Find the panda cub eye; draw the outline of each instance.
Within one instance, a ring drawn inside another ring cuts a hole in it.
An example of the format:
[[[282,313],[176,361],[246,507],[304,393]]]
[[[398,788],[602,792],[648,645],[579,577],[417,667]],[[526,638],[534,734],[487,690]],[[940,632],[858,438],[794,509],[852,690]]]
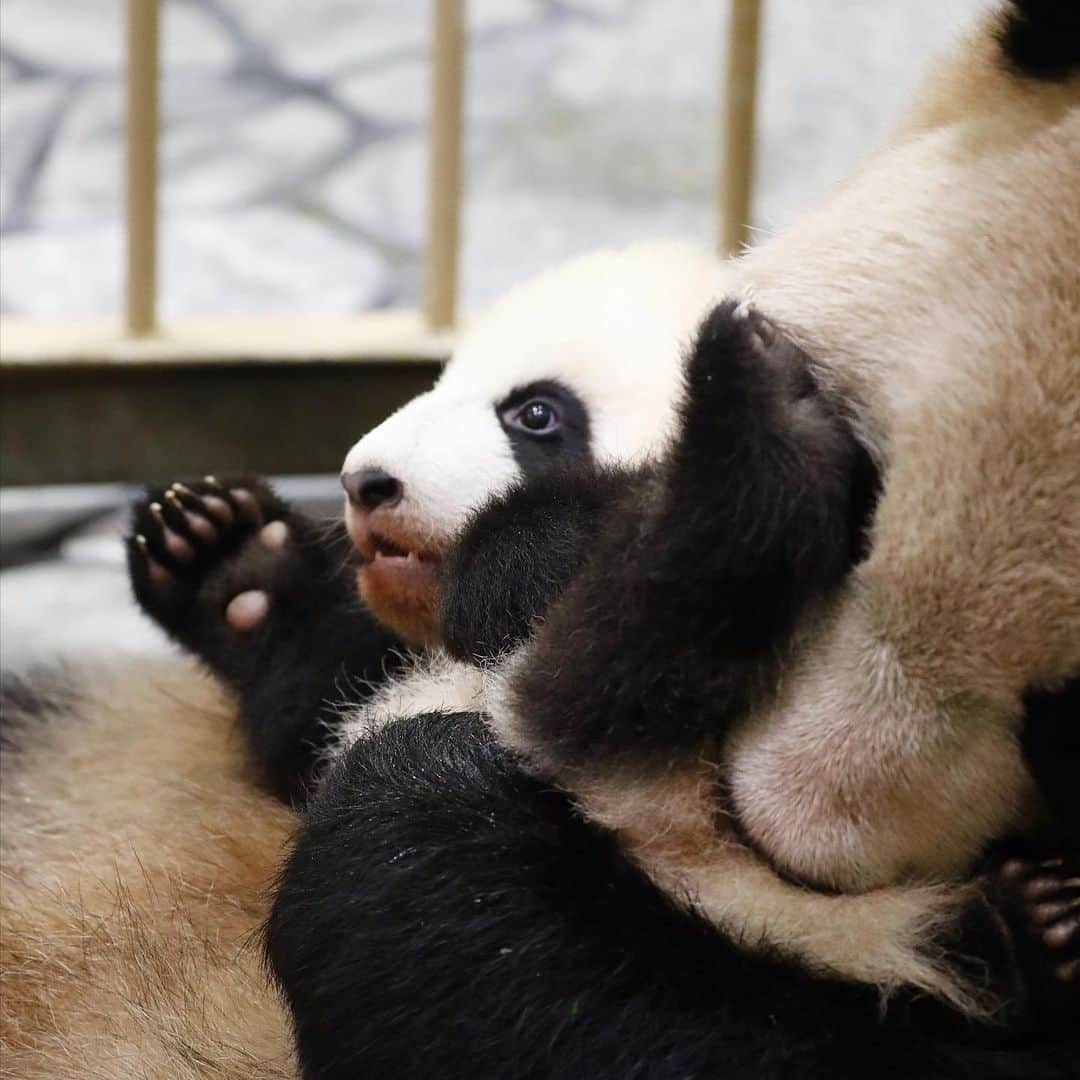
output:
[[[545,435],[554,432],[560,425],[559,413],[552,403],[542,398],[533,398],[504,412],[503,419],[506,424],[534,435]]]

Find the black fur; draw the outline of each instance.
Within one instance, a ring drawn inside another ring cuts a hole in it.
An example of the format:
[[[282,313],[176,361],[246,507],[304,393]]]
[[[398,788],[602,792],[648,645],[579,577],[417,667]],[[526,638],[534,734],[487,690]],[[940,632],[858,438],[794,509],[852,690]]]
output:
[[[586,761],[661,769],[676,755],[696,753],[773,690],[789,642],[801,619],[830,593],[858,557],[877,479],[871,463],[846,422],[816,385],[806,356],[758,313],[738,318],[734,301],[721,304],[704,323],[688,365],[679,436],[661,469],[641,471],[633,506],[625,501],[591,543],[583,569],[549,610],[512,689],[520,728],[549,765],[583,765]],[[515,496],[529,502],[526,489]]]
[[[336,702],[362,699],[399,664],[400,639],[379,625],[363,605],[356,590],[354,551],[341,525],[327,529],[290,510],[265,483],[249,478],[235,478],[211,485],[191,482],[192,504],[207,493],[225,497],[232,488],[250,492],[258,506],[258,514],[244,513],[232,498],[234,521],[212,544],[200,540],[185,524],[182,513],[154,492],[133,508],[133,533],[148,538],[145,552],[132,538],[128,543],[130,573],[137,602],[178,642],[199,657],[239,695],[239,722],[269,789],[285,801],[302,802],[310,792],[321,751],[336,718]],[[229,600],[250,588],[266,590],[271,596],[270,614],[260,627],[243,634],[232,629],[223,616]],[[196,552],[195,560],[180,564],[163,546],[160,524],[149,510],[152,501],[162,506],[168,526],[186,537]],[[286,521],[291,536],[284,550],[270,550],[254,535],[264,523]],[[147,555],[174,574],[175,586],[169,590],[154,586]]]
[[[1024,77],[1050,81],[1062,81],[1080,72],[1080,4],[1073,0],[1013,0],[1006,6],[998,36],[1004,58],[1013,70]]]
[[[1026,762],[1041,791],[1062,825],[1064,834],[1074,845],[1073,854],[1080,861],[1080,718],[1080,678],[1074,678],[1059,689],[1034,691],[1025,696],[1025,721],[1021,745]]]
[[[578,396],[562,383],[555,380],[542,380],[517,388],[496,405],[496,413],[509,441],[517,463],[523,475],[529,477],[536,476],[554,464],[565,463],[587,457],[590,450],[590,428],[588,410]],[[558,411],[561,421],[558,429],[548,434],[526,432],[507,423],[505,417],[506,411],[524,404],[535,397],[550,402]]]
[[[443,564],[439,592],[440,636],[451,654],[463,661],[489,659],[512,649],[533,632],[534,623],[580,569],[592,543],[619,501],[642,486],[640,474],[627,470],[603,469],[587,465],[576,468],[551,470],[516,487],[510,496],[498,496],[472,515]]]
[[[967,1045],[964,1032],[945,1034],[926,1021],[927,1002],[913,1012],[897,998],[882,1019],[876,994],[867,988],[812,976],[783,961],[746,952],[671,903],[627,862],[609,835],[582,820],[564,796],[518,771],[475,715],[456,714],[403,719],[355,746],[330,775],[310,806],[296,847],[284,869],[265,935],[268,959],[291,1007],[304,1076],[324,1080],[361,1076],[433,1077],[722,1078],[726,1080],[975,1080],[1073,1077],[1080,1040],[1066,1031],[1036,1047]]]

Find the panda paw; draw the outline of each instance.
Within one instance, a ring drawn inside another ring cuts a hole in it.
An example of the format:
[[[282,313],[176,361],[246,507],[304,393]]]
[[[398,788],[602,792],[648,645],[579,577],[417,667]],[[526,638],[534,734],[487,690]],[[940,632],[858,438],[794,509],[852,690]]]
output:
[[[242,633],[257,628],[265,619],[270,609],[271,587],[277,563],[286,558],[294,530],[287,507],[267,485],[251,478],[222,481],[210,476],[199,482],[177,483],[151,492],[133,507],[132,532],[126,542],[130,578],[137,602],[157,623],[183,640],[207,620]]]
[[[1005,860],[989,882],[989,899],[1006,928],[1016,969],[1015,978],[1025,1025],[1041,1027],[1077,1013],[1080,1008],[1080,861],[1067,857],[1044,858],[1012,857]]]
[[[1037,862],[1016,858],[1006,862],[1000,872],[1001,888],[1011,898],[1014,911],[1019,915],[1019,930],[1044,963],[1039,963],[1049,978],[1062,985],[1073,985],[1080,993],[1080,867],[1074,859],[1058,858]]]
[[[719,304],[703,322],[686,368],[688,395],[683,411],[684,440],[700,438],[706,445],[733,438],[741,442],[785,432],[794,419],[832,427],[833,419],[810,372],[810,358],[790,337],[755,307],[730,299]]]

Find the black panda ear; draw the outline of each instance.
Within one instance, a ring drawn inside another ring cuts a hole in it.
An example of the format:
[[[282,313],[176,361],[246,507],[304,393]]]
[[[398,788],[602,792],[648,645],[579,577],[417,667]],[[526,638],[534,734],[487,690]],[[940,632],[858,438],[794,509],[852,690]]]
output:
[[[511,650],[532,633],[535,623],[588,558],[590,544],[619,495],[634,483],[632,472],[599,468],[588,461],[552,471],[521,481],[473,514],[443,562],[439,592],[440,637],[451,655],[465,661],[489,660]]]

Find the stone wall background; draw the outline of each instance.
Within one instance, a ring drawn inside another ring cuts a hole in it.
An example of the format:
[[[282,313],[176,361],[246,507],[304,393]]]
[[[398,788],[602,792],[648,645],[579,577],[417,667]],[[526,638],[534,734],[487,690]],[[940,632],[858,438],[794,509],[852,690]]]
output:
[[[423,237],[424,130],[427,95],[428,0],[163,0],[161,304],[165,315],[290,313],[339,314],[418,301]],[[474,308],[543,265],[592,247],[672,234],[710,242],[725,0],[473,0],[469,5],[468,145],[462,288],[466,307]],[[0,311],[56,318],[112,314],[119,309],[121,280],[122,1],[118,0],[1,0],[0,10]],[[765,230],[781,227],[843,176],[883,137],[931,56],[967,24],[984,0],[765,0],[755,224]]]

